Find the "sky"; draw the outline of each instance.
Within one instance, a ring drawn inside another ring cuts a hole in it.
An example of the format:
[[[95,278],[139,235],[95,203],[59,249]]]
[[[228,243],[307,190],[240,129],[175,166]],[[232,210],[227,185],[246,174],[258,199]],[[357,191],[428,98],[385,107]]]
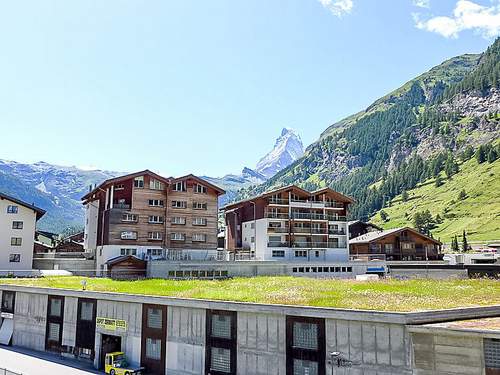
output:
[[[239,172],[244,166],[254,167],[259,158],[270,150],[283,127],[295,128],[306,145],[314,142],[329,125],[365,108],[373,101],[448,58],[465,53],[481,53],[500,33],[500,0],[161,0],[0,1],[0,158],[22,162],[43,161],[56,164],[129,172],[147,168],[163,174],[177,176],[189,173],[213,176]]]

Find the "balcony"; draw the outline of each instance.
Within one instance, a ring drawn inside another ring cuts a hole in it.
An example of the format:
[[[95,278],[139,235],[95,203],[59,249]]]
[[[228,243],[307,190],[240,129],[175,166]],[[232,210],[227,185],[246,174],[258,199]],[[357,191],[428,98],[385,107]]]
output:
[[[293,212],[292,214],[292,218],[298,220],[327,220],[327,215],[325,215],[317,213],[309,213],[297,212]]]
[[[334,235],[346,235],[345,231],[343,230],[338,230],[330,229],[328,232],[329,234]]]
[[[269,204],[280,205],[287,205],[289,204],[289,200],[287,199],[278,198],[274,198],[270,197],[272,198],[268,198],[268,202]]]
[[[131,204],[119,203],[113,203],[113,209],[120,209],[129,210],[131,206],[129,205]]]
[[[268,218],[279,219],[287,219],[289,218],[289,214],[288,213],[272,212],[266,212],[265,216]]]
[[[287,227],[268,227],[268,232],[273,233],[289,233],[289,228]]]
[[[346,248],[347,244],[344,242],[339,243],[335,242],[294,242],[296,243],[292,243],[292,247],[295,248],[304,248],[311,249],[318,248],[322,249],[329,248]]]
[[[330,208],[336,208],[343,209],[344,207],[344,203],[338,202],[330,202],[326,201],[328,202],[323,202],[325,203],[325,207]]]
[[[338,221],[345,222],[347,221],[346,216],[329,215],[327,215],[329,221]]]
[[[270,241],[267,246],[270,247],[289,247],[289,243],[288,242],[274,241]]]
[[[314,207],[315,208],[321,208],[325,207],[324,202],[322,201],[317,201],[301,199],[292,199],[291,201],[291,205],[294,206],[299,207],[310,208]]]

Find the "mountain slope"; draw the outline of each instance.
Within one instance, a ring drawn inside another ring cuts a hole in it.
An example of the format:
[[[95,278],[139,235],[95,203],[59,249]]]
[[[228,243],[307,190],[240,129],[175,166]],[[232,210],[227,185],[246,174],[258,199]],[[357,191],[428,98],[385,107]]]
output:
[[[380,215],[380,211],[372,218],[372,222],[388,229],[407,225],[411,226],[415,213],[421,211],[429,210],[433,216],[439,215],[443,220],[432,232],[434,236],[444,242],[450,242],[454,235],[460,236],[466,229],[469,241],[484,241],[500,239],[500,197],[499,192],[500,158],[492,163],[485,162],[480,164],[473,158],[460,165],[460,171],[449,180],[441,173],[444,183],[440,187],[435,187],[435,179],[430,179],[420,184],[414,189],[407,191],[408,198],[405,202],[400,195],[390,201],[387,207],[383,208],[388,218],[384,222]],[[465,191],[466,197],[459,197],[461,190]]]
[[[443,170],[445,160],[453,160],[468,147],[475,147],[492,142],[500,137],[500,126],[496,114],[500,112],[500,89],[499,84],[500,38],[485,52],[478,55],[465,55],[452,58],[405,84],[401,87],[376,101],[365,110],[348,117],[325,130],[317,142],[308,147],[304,156],[257,188],[244,190],[237,198],[247,197],[275,187],[291,184],[297,184],[307,189],[329,186],[355,198],[356,202],[350,214],[355,218],[366,219],[382,207],[388,200]]]
[[[39,229],[55,232],[59,232],[69,227],[83,227],[84,212],[80,200],[91,185],[100,183],[106,179],[119,175],[120,173],[107,171],[93,170],[85,170],[74,167],[67,167],[54,165],[43,162],[28,164],[4,160],[0,160],[0,191],[20,199],[29,203],[33,203],[47,212],[37,225]]]

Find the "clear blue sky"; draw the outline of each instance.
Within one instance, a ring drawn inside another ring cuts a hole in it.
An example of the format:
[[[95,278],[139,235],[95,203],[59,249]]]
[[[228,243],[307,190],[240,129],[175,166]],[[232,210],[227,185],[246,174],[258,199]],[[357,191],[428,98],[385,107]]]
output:
[[[147,168],[171,175],[194,173],[216,176],[238,171],[244,166],[252,167],[261,156],[271,148],[282,127],[297,129],[305,144],[313,142],[328,125],[364,108],[374,100],[449,57],[483,51],[498,33],[499,1],[429,0],[256,0],[188,0],[134,1],[90,0],[0,1],[0,158],[25,162],[44,161],[63,165],[94,166],[101,169],[132,171]]]

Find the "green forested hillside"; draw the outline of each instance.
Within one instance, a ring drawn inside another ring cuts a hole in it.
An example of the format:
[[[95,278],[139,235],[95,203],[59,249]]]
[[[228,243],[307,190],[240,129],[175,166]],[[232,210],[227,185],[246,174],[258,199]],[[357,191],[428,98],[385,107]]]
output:
[[[351,217],[367,220],[403,191],[415,188],[418,184],[445,173],[452,175],[456,173],[456,166],[462,162],[461,155],[475,151],[482,145],[495,143],[500,136],[500,83],[498,79],[500,63],[500,37],[487,51],[479,55],[467,54],[450,59],[376,101],[365,110],[349,117],[331,126],[321,135],[320,139],[309,147],[303,157],[259,187],[242,190],[237,198],[251,196],[273,188],[290,184],[296,184],[310,190],[328,186],[353,197],[357,201],[351,211]],[[500,186],[500,178],[497,174],[495,183]],[[462,171],[465,180],[468,171]]]
[[[475,157],[459,165],[459,172],[448,179],[443,171],[439,174],[443,184],[436,187],[435,178],[429,179],[403,194],[392,199],[382,211],[386,219],[382,221],[380,210],[371,220],[386,229],[404,226],[413,226],[413,221],[416,213],[429,210],[434,219],[438,217],[435,227],[432,231],[433,236],[444,242],[450,243],[453,236],[461,236],[465,229],[469,241],[484,241],[500,239],[500,158],[491,163],[486,161],[479,164]]]

